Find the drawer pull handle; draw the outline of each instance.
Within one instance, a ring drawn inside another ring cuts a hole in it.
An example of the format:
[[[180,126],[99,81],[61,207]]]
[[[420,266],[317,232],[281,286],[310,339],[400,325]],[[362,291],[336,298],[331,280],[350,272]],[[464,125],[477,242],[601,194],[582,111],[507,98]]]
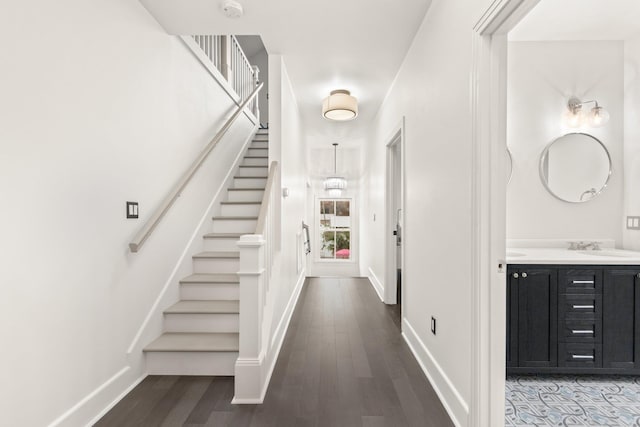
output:
[[[595,308],[594,305],[575,305],[575,304],[571,306],[573,307],[571,308],[576,309],[593,309]]]
[[[593,360],[594,358],[594,356],[592,355],[580,355],[572,354],[572,358],[574,359],[587,360]]]
[[[572,330],[572,334],[592,334],[595,332],[592,330]]]
[[[592,280],[573,280],[572,283],[575,284],[594,284],[594,281]]]

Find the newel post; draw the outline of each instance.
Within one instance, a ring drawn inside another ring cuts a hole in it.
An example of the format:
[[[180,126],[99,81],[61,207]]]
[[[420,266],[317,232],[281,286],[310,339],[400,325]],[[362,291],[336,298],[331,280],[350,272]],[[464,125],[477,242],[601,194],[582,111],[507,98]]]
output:
[[[262,368],[264,357],[262,337],[263,303],[265,266],[264,261],[264,249],[265,241],[262,235],[242,235],[238,243],[240,254],[239,288],[240,294],[239,335],[239,355],[235,368],[235,395],[233,403],[262,403],[263,375]]]

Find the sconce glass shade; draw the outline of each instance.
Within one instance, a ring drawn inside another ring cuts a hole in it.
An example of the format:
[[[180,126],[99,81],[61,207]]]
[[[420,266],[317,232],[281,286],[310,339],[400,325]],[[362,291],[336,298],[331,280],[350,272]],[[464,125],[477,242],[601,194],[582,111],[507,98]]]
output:
[[[584,115],[581,109],[573,110],[575,111],[569,110],[565,111],[563,118],[564,123],[569,127],[573,128],[577,128],[582,126],[584,122]]]
[[[609,112],[602,107],[596,105],[590,112],[588,116],[588,122],[590,126],[595,127],[600,127],[606,124],[609,120],[610,116]]]
[[[358,106],[356,97],[351,96],[349,90],[335,90],[329,94],[331,95],[323,100],[322,111],[323,117],[330,120],[341,121],[347,121],[356,118],[358,114]]]

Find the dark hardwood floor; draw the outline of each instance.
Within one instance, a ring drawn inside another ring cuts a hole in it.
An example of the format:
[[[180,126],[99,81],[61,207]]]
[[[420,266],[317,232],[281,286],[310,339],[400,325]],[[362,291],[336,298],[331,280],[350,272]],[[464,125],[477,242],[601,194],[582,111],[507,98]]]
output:
[[[149,376],[133,390],[95,425],[102,427],[111,426],[217,426],[328,427],[429,426],[444,427],[453,425],[434,391],[400,335],[398,310],[383,305],[366,279],[310,278],[305,284],[280,353],[265,400],[262,405],[230,405],[233,394],[233,377]]]

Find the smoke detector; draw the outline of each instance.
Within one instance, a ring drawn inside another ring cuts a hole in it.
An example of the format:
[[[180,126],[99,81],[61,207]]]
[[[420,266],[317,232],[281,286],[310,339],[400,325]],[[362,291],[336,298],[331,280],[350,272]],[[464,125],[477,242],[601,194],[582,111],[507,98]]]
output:
[[[223,4],[223,11],[225,15],[229,18],[236,19],[243,15],[243,9],[242,5],[238,2],[233,0],[226,0]]]

